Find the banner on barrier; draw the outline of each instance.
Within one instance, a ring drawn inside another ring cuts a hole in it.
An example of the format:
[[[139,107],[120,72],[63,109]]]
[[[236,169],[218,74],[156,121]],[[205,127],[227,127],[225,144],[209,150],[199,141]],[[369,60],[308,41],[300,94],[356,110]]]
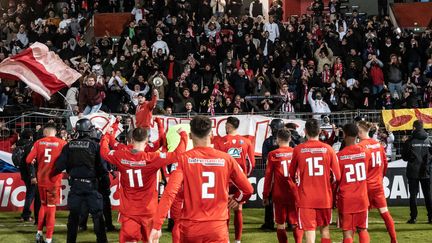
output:
[[[424,122],[424,127],[427,129],[432,129],[432,108],[427,108],[423,109],[409,109],[387,110],[382,110],[382,115],[384,123],[388,126],[388,131],[393,131],[412,130],[413,122],[417,120],[420,120]]]
[[[404,206],[409,205],[409,199],[408,182],[405,173],[406,162],[399,160],[394,162],[389,163],[387,174],[384,179],[383,183],[385,195],[390,206]],[[0,211],[15,211],[22,210],[24,203],[26,189],[23,181],[21,181],[19,173],[0,173]],[[254,186],[254,193],[250,199],[245,205],[245,207],[249,207],[258,208],[262,207],[262,197],[264,182],[264,175],[266,173],[262,170],[255,170],[249,178],[250,183]],[[110,198],[113,209],[117,209],[120,203],[118,192],[118,177],[114,178],[111,177],[111,194]],[[62,182],[62,202],[59,206],[59,210],[65,210],[66,208],[68,194],[70,189],[68,183],[65,172]],[[417,198],[423,198],[423,194],[421,190]],[[423,205],[423,200],[419,201],[420,205]]]
[[[269,124],[273,118],[259,115],[235,115],[240,121],[240,126],[238,130],[239,135],[245,136],[249,138],[255,146],[255,155],[259,156],[261,155],[262,145],[265,139],[271,135]],[[91,120],[96,127],[104,132],[106,131],[107,127],[111,125],[115,120],[114,116],[104,113],[95,113],[84,117],[85,117]],[[218,116],[216,117],[210,117],[213,124],[213,136],[226,136],[225,127],[226,119],[230,116]],[[163,120],[165,131],[167,131],[168,127],[180,124],[189,124],[192,118],[181,118],[162,116],[157,116]],[[304,134],[303,128],[304,130],[305,121],[298,119],[283,119],[285,123],[294,123],[297,127],[297,131],[300,135]],[[158,137],[158,131],[156,123],[152,121],[151,128],[151,132],[150,141],[155,141]],[[72,126],[75,126],[76,122],[79,118],[76,116],[71,116],[70,119]]]

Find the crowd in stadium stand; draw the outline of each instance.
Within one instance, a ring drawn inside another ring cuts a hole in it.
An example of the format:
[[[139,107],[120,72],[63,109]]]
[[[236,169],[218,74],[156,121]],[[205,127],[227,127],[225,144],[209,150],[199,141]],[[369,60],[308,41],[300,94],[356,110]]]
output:
[[[9,6],[3,6],[0,21],[0,61],[23,50],[36,41],[43,43],[84,76],[71,87],[60,92],[66,97],[57,94],[48,102],[43,97],[27,88],[23,83],[2,80],[0,88],[0,111],[18,113],[35,107],[70,108],[77,114],[94,112],[100,109],[108,112],[134,114],[139,93],[150,99],[155,88],[159,91],[158,112],[169,114],[176,113],[205,114],[259,112],[305,112],[328,113],[332,111],[359,109],[380,109],[432,107],[432,37],[430,29],[420,33],[413,33],[394,28],[388,16],[364,16],[355,11],[350,16],[340,12],[338,0],[331,0],[326,11],[321,0],[316,0],[312,6],[310,14],[282,21],[283,12],[281,1],[275,0],[270,7],[267,20],[259,0],[251,3],[247,13],[232,1],[198,0],[144,1],[138,5],[130,0],[124,0],[121,7],[117,1],[73,1],[60,2],[38,1],[9,1]],[[119,38],[111,36],[107,30],[105,37],[86,42],[85,33],[88,21],[95,12],[130,12],[134,19],[127,25]]]

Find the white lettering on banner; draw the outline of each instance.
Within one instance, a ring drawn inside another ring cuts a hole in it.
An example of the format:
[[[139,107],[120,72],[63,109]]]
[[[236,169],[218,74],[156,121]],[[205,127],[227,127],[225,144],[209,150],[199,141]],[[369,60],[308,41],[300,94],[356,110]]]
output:
[[[395,175],[393,179],[393,182],[391,192],[390,199],[396,199],[397,197],[404,198],[408,198],[408,194],[403,177],[404,176],[399,175]]]
[[[12,178],[8,178],[7,180],[6,178],[6,186],[4,186],[4,180],[1,180],[0,183],[4,189],[1,205],[1,207],[7,207],[10,196],[11,190],[12,189],[11,185],[13,184],[13,180]]]
[[[25,186],[21,186],[19,187],[18,187],[12,191],[11,197],[10,202],[11,200],[12,205],[14,205],[18,207],[23,207],[25,202],[25,195],[22,200],[19,200],[18,198],[18,194],[23,193],[25,194],[26,190],[26,188]]]
[[[61,187],[62,187],[61,197],[61,201],[59,206],[66,206],[67,204],[67,200],[70,189],[70,187],[68,183],[68,180],[66,179],[62,179],[62,183]]]
[[[117,190],[117,185],[115,185],[110,188],[111,193],[110,196],[110,201],[112,206],[118,206],[120,205],[120,201],[119,199],[115,199],[114,196],[114,194]]]

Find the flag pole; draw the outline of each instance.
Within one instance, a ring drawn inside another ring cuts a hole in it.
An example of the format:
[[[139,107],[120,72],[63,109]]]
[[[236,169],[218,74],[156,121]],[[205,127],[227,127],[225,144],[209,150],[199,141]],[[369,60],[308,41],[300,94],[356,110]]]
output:
[[[73,113],[73,111],[72,107],[64,95],[59,91],[57,91],[58,94],[63,97],[69,108],[72,113]]]

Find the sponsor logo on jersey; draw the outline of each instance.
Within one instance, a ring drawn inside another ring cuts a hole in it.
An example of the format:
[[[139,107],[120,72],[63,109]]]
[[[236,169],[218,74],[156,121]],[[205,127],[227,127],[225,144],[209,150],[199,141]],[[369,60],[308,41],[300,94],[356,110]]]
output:
[[[301,151],[301,153],[313,153],[311,154],[320,153],[327,153],[327,148],[302,148]]]
[[[136,166],[146,166],[146,162],[145,160],[141,161],[132,161],[124,159],[123,158],[120,162],[121,164],[125,164],[131,166],[131,167]]]
[[[188,163],[191,164],[201,164],[205,166],[224,166],[225,164],[225,159],[212,159],[194,158],[188,158]]]
[[[289,153],[276,153],[275,156],[276,158],[287,157],[292,157],[292,153],[291,152]]]
[[[58,147],[59,143],[57,142],[53,142],[41,141],[40,143],[41,145],[45,145],[49,147]]]
[[[227,153],[233,157],[234,158],[240,158],[241,156],[242,149],[240,148],[231,148],[229,149],[228,149]]]
[[[366,158],[366,154],[364,152],[357,154],[345,155],[340,157],[339,159],[342,160],[353,160]]]
[[[366,148],[371,149],[377,149],[381,147],[381,144],[379,143],[375,143],[377,144],[367,145],[366,144]]]
[[[241,140],[239,142],[240,145],[244,144],[244,142],[245,141]]]

